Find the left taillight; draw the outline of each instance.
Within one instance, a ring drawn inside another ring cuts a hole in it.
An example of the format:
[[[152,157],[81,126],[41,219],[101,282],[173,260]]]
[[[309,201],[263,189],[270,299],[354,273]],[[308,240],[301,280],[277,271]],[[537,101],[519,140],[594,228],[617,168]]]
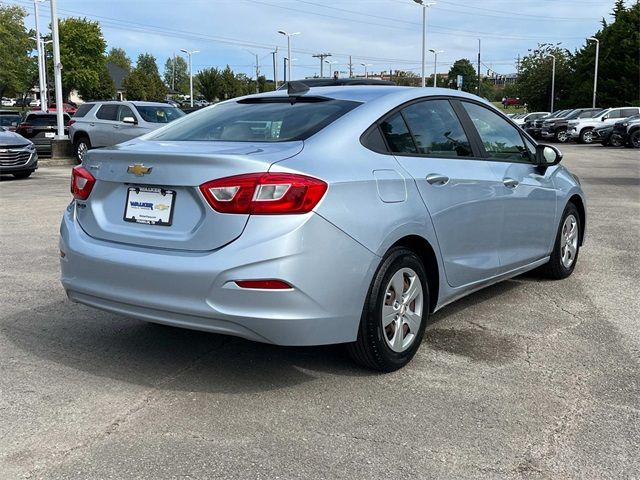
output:
[[[71,192],[74,198],[80,200],[85,200],[89,197],[96,180],[90,172],[80,165],[72,168],[71,188]]]
[[[298,174],[280,173],[252,173],[213,180],[200,186],[201,193],[214,210],[223,213],[275,215],[280,214],[300,214],[309,212],[318,204],[323,197],[328,187],[327,183],[319,179]]]

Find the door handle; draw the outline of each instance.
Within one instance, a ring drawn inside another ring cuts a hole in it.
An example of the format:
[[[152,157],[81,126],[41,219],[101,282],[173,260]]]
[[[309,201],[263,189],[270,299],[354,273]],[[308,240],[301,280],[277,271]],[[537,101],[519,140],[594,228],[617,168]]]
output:
[[[445,185],[449,182],[449,177],[439,174],[428,174],[426,177],[427,182],[432,185],[436,185],[440,186]]]
[[[91,122],[90,125],[90,126],[94,127],[92,126],[95,126],[95,123]]]
[[[509,178],[504,178],[503,180],[503,184],[508,188],[516,188],[519,184],[519,182],[513,179]]]

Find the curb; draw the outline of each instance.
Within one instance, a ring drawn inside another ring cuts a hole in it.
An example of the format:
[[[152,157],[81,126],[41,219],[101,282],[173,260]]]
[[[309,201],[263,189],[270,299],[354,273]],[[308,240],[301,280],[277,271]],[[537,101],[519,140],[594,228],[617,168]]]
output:
[[[38,166],[41,167],[68,166],[73,166],[77,165],[77,160],[73,157],[66,157],[62,158],[38,158]]]

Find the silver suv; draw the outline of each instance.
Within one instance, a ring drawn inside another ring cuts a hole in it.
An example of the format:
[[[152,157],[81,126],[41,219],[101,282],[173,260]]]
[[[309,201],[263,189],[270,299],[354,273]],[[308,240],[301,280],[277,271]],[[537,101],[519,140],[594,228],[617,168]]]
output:
[[[149,132],[185,115],[180,109],[164,103],[132,101],[88,102],[80,106],[70,122],[69,133],[77,159],[81,161],[87,151],[91,148],[110,146],[121,143]]]

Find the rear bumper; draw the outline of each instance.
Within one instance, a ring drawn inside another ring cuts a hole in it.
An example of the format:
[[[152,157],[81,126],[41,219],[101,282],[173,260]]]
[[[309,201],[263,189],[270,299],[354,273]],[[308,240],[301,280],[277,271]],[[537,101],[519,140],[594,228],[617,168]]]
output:
[[[371,279],[380,259],[317,214],[282,216],[257,216],[251,217],[242,236],[227,246],[211,252],[189,252],[139,247],[102,241],[88,236],[75,220],[75,208],[72,204],[65,212],[61,227],[60,248],[64,255],[61,259],[62,284],[71,300],[115,313],[157,323],[238,336],[252,340],[283,345],[316,345],[355,341],[362,310]],[[274,278],[284,280],[294,287],[289,290],[256,290],[239,288],[233,280]]]

